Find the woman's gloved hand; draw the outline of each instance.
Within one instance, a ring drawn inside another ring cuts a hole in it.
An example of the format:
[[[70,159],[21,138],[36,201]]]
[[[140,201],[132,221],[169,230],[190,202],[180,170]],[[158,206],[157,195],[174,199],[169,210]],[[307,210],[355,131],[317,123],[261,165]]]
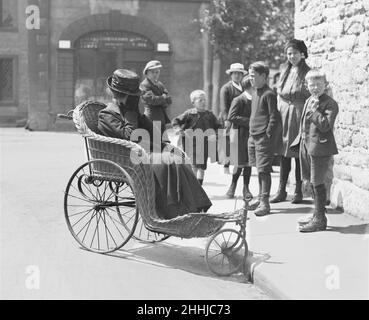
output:
[[[138,113],[136,111],[132,110],[127,110],[123,115],[126,120],[136,128],[138,128]]]

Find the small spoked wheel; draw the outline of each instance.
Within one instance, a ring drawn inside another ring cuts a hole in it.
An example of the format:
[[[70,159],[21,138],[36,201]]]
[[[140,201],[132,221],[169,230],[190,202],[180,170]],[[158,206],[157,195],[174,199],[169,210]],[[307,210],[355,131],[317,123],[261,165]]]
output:
[[[100,253],[109,253],[117,250],[124,246],[132,237],[136,227],[138,219],[138,215],[133,189],[133,183],[130,177],[124,169],[114,162],[107,160],[94,160],[84,164],[75,171],[69,181],[65,192],[64,201],[64,209],[66,221],[69,229],[73,236],[82,247],[90,251]],[[108,172],[110,177],[115,177],[117,181],[105,179],[103,174],[100,178],[93,174],[96,170],[103,172]]]
[[[237,272],[243,271],[248,253],[248,246],[246,241],[240,232],[232,229],[225,229],[219,231],[211,237],[206,247],[205,259],[208,267],[213,273],[219,276],[229,276]]]
[[[164,241],[170,237],[170,236],[153,232],[147,229],[146,228],[143,221],[141,216],[139,215],[137,224],[133,237],[137,240],[146,243],[153,243],[160,242]]]

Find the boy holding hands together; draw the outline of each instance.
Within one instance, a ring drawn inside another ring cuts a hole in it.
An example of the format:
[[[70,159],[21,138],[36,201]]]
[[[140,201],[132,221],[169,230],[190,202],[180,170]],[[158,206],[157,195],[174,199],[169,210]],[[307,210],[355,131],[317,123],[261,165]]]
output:
[[[333,155],[338,154],[337,148],[333,132],[334,124],[339,110],[337,102],[325,93],[328,82],[324,73],[318,70],[310,70],[306,76],[307,85],[311,96],[305,103],[300,125],[300,132],[296,140],[292,143],[291,148],[295,148],[299,147],[301,171],[303,180],[307,180],[311,183],[314,193],[314,214],[305,221],[299,221],[300,227],[300,232],[313,232],[326,230],[327,225],[326,210],[325,208],[327,195],[327,191],[325,185],[325,181],[329,165]]]

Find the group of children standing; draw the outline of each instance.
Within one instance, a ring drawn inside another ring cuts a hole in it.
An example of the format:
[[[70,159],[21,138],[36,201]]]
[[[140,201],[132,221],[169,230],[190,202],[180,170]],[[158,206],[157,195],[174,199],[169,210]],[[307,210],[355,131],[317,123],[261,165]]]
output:
[[[236,155],[236,159],[230,159],[224,162],[225,171],[229,170],[229,163],[234,164],[231,184],[226,194],[230,199],[234,197],[238,179],[243,172],[243,196],[245,200],[251,201],[253,196],[249,189],[252,166],[257,168],[259,187],[258,201],[250,202],[249,209],[254,210],[255,216],[264,216],[271,213],[269,201],[271,186],[271,176],[273,160],[278,153],[282,143],[282,123],[277,104],[277,94],[268,86],[269,74],[269,67],[262,62],[256,62],[251,64],[247,73],[242,64],[233,64],[227,72],[232,80],[221,89],[221,112],[218,120],[211,111],[207,110],[206,93],[200,89],[191,93],[191,101],[193,108],[186,111],[172,121],[173,127],[181,133],[182,146],[186,143],[186,130],[190,129],[194,130],[199,129],[205,131],[212,128],[216,133],[222,127],[230,143],[225,153],[232,155]],[[318,70],[310,70],[305,77],[311,97],[306,101],[300,122],[299,135],[290,147],[298,151],[301,165],[302,178],[309,181],[312,185],[315,192],[315,207],[314,214],[306,221],[300,225],[300,232],[312,232],[326,229],[327,223],[325,206],[326,202],[326,191],[324,185],[324,181],[331,156],[338,153],[333,133],[334,124],[338,111],[338,104],[324,92],[328,83],[325,74]],[[202,161],[198,164],[195,143],[190,153],[194,171],[200,184],[203,183],[208,157],[208,140],[205,140]],[[218,137],[209,137],[208,139],[215,139]]]

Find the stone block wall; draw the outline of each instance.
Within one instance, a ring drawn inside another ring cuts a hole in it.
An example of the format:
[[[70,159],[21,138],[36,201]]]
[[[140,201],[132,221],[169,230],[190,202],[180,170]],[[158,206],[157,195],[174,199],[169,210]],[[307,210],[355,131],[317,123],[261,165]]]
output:
[[[296,0],[295,38],[305,40],[310,55],[307,61],[310,67],[321,68],[327,73],[334,99],[338,102],[340,110],[335,129],[336,140],[339,147],[339,155],[335,156],[334,175],[334,180],[331,192],[332,206],[343,208],[345,212],[364,219],[369,219],[369,0]]]
[[[122,30],[131,31],[146,36],[155,43],[160,42],[169,42],[171,46],[171,51],[169,55],[165,53],[156,53],[155,58],[160,60],[165,67],[162,71],[162,77],[170,80],[165,83],[173,98],[173,104],[168,113],[171,118],[181,113],[190,105],[189,94],[194,89],[202,88],[203,84],[202,65],[202,49],[201,36],[194,21],[199,15],[202,1],[161,0],[81,0],[77,1],[67,0],[54,0],[51,9],[50,41],[51,45],[51,73],[50,77],[51,89],[51,106],[53,114],[67,112],[74,101],[73,90],[68,88],[74,81],[74,73],[65,71],[73,66],[73,55],[66,50],[62,51],[57,49],[59,40],[66,34],[70,34],[74,32],[76,22],[82,24],[77,26],[79,30],[86,30],[86,33],[95,30]],[[157,36],[162,33],[166,35],[165,40]],[[61,58],[62,64],[58,63]]]
[[[4,31],[6,30],[0,30],[0,56],[7,57],[15,57],[17,60],[17,72],[16,76],[17,82],[17,100],[15,104],[1,106],[0,121],[0,125],[15,125],[16,121],[21,119],[26,118],[29,104],[28,69],[28,63],[27,32],[25,24],[27,0],[19,0],[17,3],[17,27],[12,30]]]

